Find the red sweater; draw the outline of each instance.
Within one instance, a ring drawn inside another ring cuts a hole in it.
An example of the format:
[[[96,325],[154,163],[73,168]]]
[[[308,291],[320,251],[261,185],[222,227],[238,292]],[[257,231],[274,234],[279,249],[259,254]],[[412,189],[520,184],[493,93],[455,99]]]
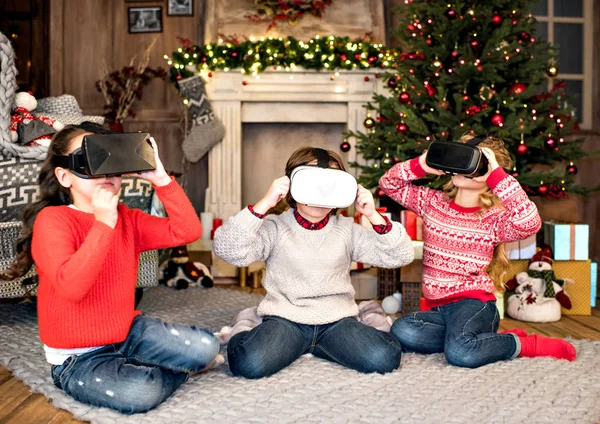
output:
[[[198,239],[201,234],[201,225],[194,209],[181,187],[173,180],[169,185],[154,188],[170,217],[166,218],[151,216],[138,209],[130,209],[124,205],[118,205],[118,220],[114,229],[95,219],[94,215],[66,206],[46,207],[38,215],[34,224],[32,244],[32,253],[39,278],[38,301],[38,318],[41,342],[50,347],[67,349],[89,347],[121,342],[127,337],[133,318],[140,313],[134,307],[139,255],[142,251],[164,248],[186,244]]]
[[[424,241],[422,282],[423,292],[429,307],[441,305],[468,298],[484,300],[495,300],[493,282],[485,270],[492,260],[494,248],[499,244],[523,239],[536,233],[542,224],[535,205],[528,197],[517,181],[501,168],[497,168],[489,176],[486,181],[491,190],[500,198],[503,208],[494,207],[483,211],[480,207],[464,208],[456,204],[442,192],[424,187],[416,186],[410,182],[426,175],[417,158],[393,166],[380,180],[380,186],[387,195],[423,218],[423,237]]]

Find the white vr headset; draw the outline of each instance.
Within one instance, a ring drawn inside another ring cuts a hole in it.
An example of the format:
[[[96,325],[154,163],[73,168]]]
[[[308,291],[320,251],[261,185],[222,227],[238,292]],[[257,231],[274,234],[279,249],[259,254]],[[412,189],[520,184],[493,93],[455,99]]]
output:
[[[350,205],[355,201],[357,190],[357,180],[350,174],[340,169],[329,168],[329,156],[326,150],[320,149],[316,149],[318,165],[310,165],[300,166],[293,169],[290,175],[290,191],[291,195],[296,202],[311,206],[331,208],[344,208]]]

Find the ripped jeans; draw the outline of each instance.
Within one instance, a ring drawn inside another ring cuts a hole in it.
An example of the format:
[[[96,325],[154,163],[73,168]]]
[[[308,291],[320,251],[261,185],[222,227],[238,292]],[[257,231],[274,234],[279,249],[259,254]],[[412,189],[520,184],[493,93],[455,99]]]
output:
[[[520,342],[517,336],[512,334],[497,334],[499,323],[499,315],[494,301],[483,302],[475,299],[468,299],[433,308],[431,311],[424,311],[412,313],[402,316],[393,323],[390,333],[401,343],[403,350],[410,352],[425,353],[444,353],[448,362],[453,365],[463,367],[474,368],[501,360],[513,359],[519,354],[521,349]]]
[[[63,364],[52,366],[51,371],[54,384],[78,401],[95,406],[107,407],[125,414],[144,412],[156,407],[166,399],[182,384],[187,380],[189,374],[203,369],[214,360],[219,351],[219,345],[211,331],[191,326],[166,323],[157,318],[151,318],[142,314],[134,318],[128,336],[124,342],[105,346],[99,349],[78,356],[74,355],[68,358]]]

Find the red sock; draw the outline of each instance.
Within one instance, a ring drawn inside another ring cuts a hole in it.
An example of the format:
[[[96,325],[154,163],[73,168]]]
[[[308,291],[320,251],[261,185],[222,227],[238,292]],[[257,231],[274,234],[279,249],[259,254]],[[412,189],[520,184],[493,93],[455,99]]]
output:
[[[527,336],[527,333],[525,329],[519,328],[513,328],[515,329],[511,329],[500,332],[497,334],[514,334],[520,337],[524,337]]]
[[[558,359],[565,359],[571,361],[576,360],[576,350],[572,344],[562,339],[546,337],[540,335],[534,334],[525,337],[519,336],[521,344],[521,351],[518,356],[521,357],[528,357],[549,356]]]

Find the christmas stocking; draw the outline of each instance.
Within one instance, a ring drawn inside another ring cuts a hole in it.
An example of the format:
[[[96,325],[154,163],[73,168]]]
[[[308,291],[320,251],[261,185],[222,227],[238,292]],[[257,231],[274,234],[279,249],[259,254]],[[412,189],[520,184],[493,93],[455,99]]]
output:
[[[195,76],[178,81],[178,83],[182,96],[188,100],[188,105],[193,122],[191,131],[184,140],[182,146],[183,152],[186,158],[190,162],[197,162],[216,144],[221,141],[225,134],[225,129],[221,121],[215,117],[205,93],[205,83],[201,76]]]

